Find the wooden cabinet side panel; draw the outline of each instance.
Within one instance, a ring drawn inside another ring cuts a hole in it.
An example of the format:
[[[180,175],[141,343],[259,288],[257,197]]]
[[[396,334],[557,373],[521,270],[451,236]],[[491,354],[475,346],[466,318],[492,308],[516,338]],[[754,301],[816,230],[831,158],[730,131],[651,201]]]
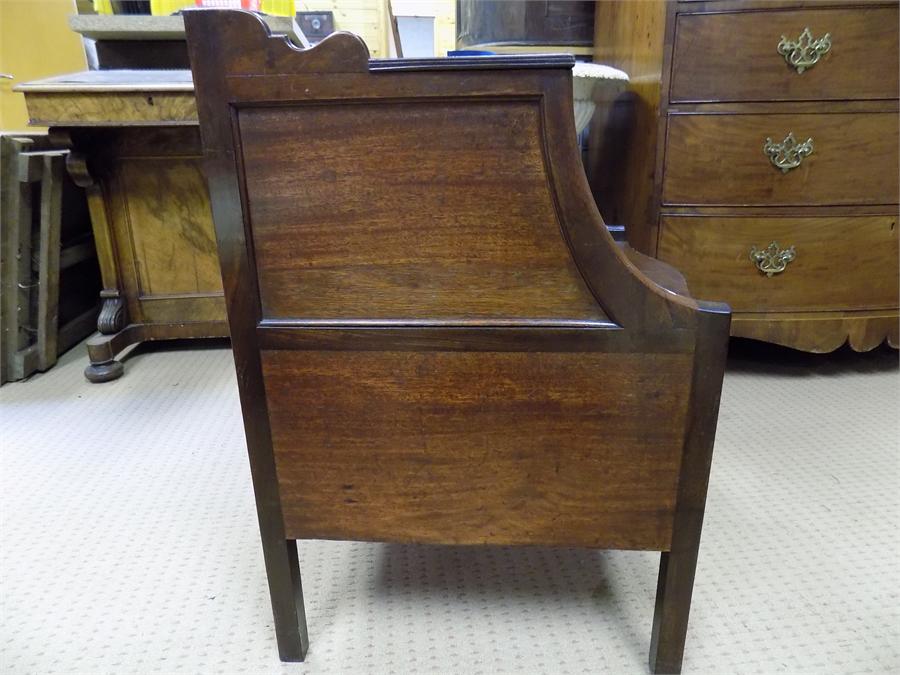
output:
[[[105,207],[106,226],[112,234],[112,251],[118,272],[117,288],[125,298],[131,323],[166,324],[226,320],[219,262],[206,182],[201,165],[202,157],[194,153],[199,143],[196,129],[170,129],[152,132],[148,130],[118,130],[85,134],[79,142],[92,156]]]
[[[692,354],[501,352],[267,351],[263,351],[263,368],[286,530],[290,537],[433,542],[566,545],[666,550],[669,544],[690,384]]]
[[[597,2],[595,18],[595,61],[624,70],[630,77],[629,87],[614,100],[600,102],[592,123],[589,156],[589,171],[592,189],[605,222],[611,225],[624,225],[630,244],[642,252],[653,254],[655,250],[657,176],[656,161],[660,130],[659,119],[667,33],[667,3],[659,0],[641,0],[630,2]]]
[[[269,318],[604,318],[604,314],[587,287],[566,245],[551,189],[543,150],[541,112],[537,100],[375,102],[289,107],[249,108],[239,112],[248,199],[264,317]]]
[[[117,166],[119,183],[126,201],[128,225],[136,259],[142,297],[173,295],[222,294],[222,286],[215,237],[205,179],[202,172],[200,157],[122,159]]]

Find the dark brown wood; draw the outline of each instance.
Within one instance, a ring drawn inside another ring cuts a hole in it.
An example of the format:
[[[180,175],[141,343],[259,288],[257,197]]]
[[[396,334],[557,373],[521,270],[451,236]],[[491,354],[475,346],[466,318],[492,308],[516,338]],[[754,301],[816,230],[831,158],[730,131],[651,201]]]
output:
[[[698,13],[680,12],[676,21],[674,52],[670,102],[889,99],[898,98],[898,78],[886,75],[897,72],[898,54],[897,28],[899,19],[897,5],[871,3],[865,7],[838,7],[795,10],[772,7],[770,12],[741,11]],[[816,39],[829,32],[833,37],[833,48],[815,65],[799,75],[776,50],[782,35],[796,41],[806,26]],[[715,39],[727,35],[731,40]]]
[[[655,673],[679,673],[681,668],[703,521],[721,389],[726,364],[729,324],[726,319],[728,308],[722,305],[717,316],[712,308],[700,316],[693,362],[692,385],[688,407],[688,419],[677,499],[678,507],[675,516],[671,547],[661,557],[649,658],[650,670]]]
[[[684,272],[694,294],[727,302],[736,310],[731,333],[819,353],[849,343],[854,349],[869,350],[884,342],[896,345],[898,256],[898,164],[898,9],[896,1],[818,0],[651,0],[636,2],[597,2],[596,60],[623,68],[631,77],[628,91],[613,101],[599,102],[592,134],[591,162],[594,190],[604,216],[625,225],[628,242],[645,254],[661,257]],[[831,32],[832,48],[813,66],[798,74],[776,50],[782,36],[797,39],[807,26],[815,38]],[[795,169],[782,173],[762,150],[767,138],[780,143],[791,132],[800,143],[811,137],[815,150]],[[749,264],[750,247],[764,248],[775,241],[783,247],[797,245],[797,257],[784,273],[768,279]]]
[[[464,544],[535,544],[668,551],[684,430],[690,353],[579,353],[395,351],[379,351],[263,351],[264,373],[287,536],[299,539],[347,539]],[[615,378],[596,375],[615,372]]]
[[[691,205],[779,206],[786,205],[889,204],[896,201],[900,177],[896,112],[860,114],[734,114],[728,115],[670,114],[668,120],[666,159],[663,171],[662,205]],[[798,167],[785,173],[773,165],[763,149],[768,138],[779,144],[792,132],[798,142],[813,139],[814,150]]]
[[[873,274],[873,270],[896,269],[898,256],[897,215],[860,217],[768,218],[716,217],[712,223],[709,217],[666,216],[661,219],[658,257],[682,269],[694,291],[707,297],[728,297],[733,309],[740,312],[884,309],[896,308],[898,304],[897,275]],[[758,270],[749,254],[752,248],[765,248],[773,240],[783,248],[795,247],[796,256],[782,273],[769,277]],[[840,271],[836,276],[835,261],[839,261]]]
[[[540,110],[533,102],[500,101],[475,107],[464,101],[404,102],[348,106],[340,102],[305,110],[294,108],[251,108],[238,113],[264,317],[310,316],[331,318],[420,316],[437,318],[514,316],[524,318],[565,317],[605,319],[561,240],[545,171],[539,132]],[[394,185],[407,185],[408,207],[399,209]],[[493,127],[478,124],[485,114],[497,121]],[[474,169],[485,176],[478,184],[470,180]],[[517,259],[510,260],[509,249],[518,250]],[[352,133],[356,143],[345,142]]]
[[[597,1],[596,6],[594,43],[594,61],[623,69],[630,76],[627,92],[613,99],[599,103],[591,124],[589,159],[593,191],[604,220],[608,223],[625,226],[628,241],[635,249],[650,255],[655,254],[656,184],[656,149],[660,102],[667,3],[659,0],[631,0],[627,3]]]
[[[226,93],[225,72],[215,67],[214,62],[231,53],[241,42],[225,29],[230,14],[190,12],[184,17],[192,65],[201,74],[204,66],[209,69],[197,82],[198,110],[205,121],[202,130],[204,141],[205,167],[219,248],[219,256],[251,471],[279,655],[283,661],[303,661],[308,648],[308,637],[296,543],[286,535],[272,444],[259,351],[256,345],[255,328],[261,314],[256,272],[245,227],[242,192],[238,178],[231,116],[221,105]],[[224,17],[215,26],[202,18]],[[251,23],[251,31],[260,30]]]
[[[307,641],[293,540],[319,538],[445,543],[569,545],[671,551],[679,570],[662,581],[653,661],[668,670],[680,664],[708,476],[730,314],[727,309],[672,292],[685,284],[668,266],[616,246],[597,211],[579,160],[572,110],[571,57],[369,62],[364,43],[350,34],[335,34],[305,52],[269,35],[257,17],[242,11],[198,10],[185,17],[238,381],[280,654],[284,660],[302,660]]]

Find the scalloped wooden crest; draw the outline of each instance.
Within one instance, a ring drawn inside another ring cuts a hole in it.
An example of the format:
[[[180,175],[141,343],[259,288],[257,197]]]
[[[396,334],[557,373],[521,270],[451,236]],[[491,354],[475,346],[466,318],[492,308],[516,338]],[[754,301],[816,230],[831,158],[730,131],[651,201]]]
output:
[[[189,21],[195,22],[194,16],[200,18],[206,29],[218,35],[220,44],[229,45],[228,53],[222,55],[228,74],[280,74],[368,72],[369,48],[360,37],[350,32],[334,32],[316,45],[308,49],[301,49],[292,44],[286,35],[273,35],[270,28],[259,15],[245,10],[217,9],[198,9],[185,12],[192,15]]]

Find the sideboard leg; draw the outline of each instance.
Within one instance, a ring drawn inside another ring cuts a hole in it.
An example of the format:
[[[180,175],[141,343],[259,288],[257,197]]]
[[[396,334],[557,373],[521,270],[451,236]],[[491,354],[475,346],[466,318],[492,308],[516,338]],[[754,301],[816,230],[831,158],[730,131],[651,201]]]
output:
[[[308,649],[308,636],[296,541],[291,539],[274,542],[266,542],[264,537],[263,546],[264,556],[275,624],[276,636],[280,659],[289,662],[299,662],[304,660]]]
[[[677,674],[681,671],[698,551],[698,546],[679,552],[662,552],[661,556],[652,632],[649,662],[651,672],[659,674]]]
[[[120,378],[124,372],[124,365],[114,358],[127,347],[144,340],[145,336],[141,326],[132,324],[113,334],[96,333],[89,338],[86,344],[90,363],[84,370],[85,377],[91,382],[96,383],[106,382]]]

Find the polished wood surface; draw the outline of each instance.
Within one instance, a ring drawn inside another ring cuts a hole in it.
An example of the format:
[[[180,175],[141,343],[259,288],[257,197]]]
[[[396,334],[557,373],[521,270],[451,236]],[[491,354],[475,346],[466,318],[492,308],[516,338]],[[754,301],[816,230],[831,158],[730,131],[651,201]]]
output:
[[[690,354],[426,352],[264,351],[264,374],[287,535],[294,538],[365,539],[463,544],[544,544],[656,550],[669,549],[692,359]],[[600,373],[615,373],[615,377],[596,377]],[[658,424],[643,423],[650,416]]]
[[[613,101],[600,101],[592,132],[591,173],[597,201],[604,216],[625,226],[629,244],[647,254],[678,264],[695,293],[729,302],[736,310],[731,333],[816,352],[836,349],[847,341],[855,349],[868,350],[885,341],[896,345],[897,301],[897,230],[885,227],[898,216],[898,22],[897,2],[836,0],[708,0],[641,3],[598,2],[597,59],[630,72],[629,91]],[[750,246],[764,247],[776,239],[783,246],[804,242],[794,263],[764,290],[759,279],[745,276]],[[832,48],[814,66],[799,74],[776,51],[782,35],[796,40],[807,26],[815,38],[831,32]],[[815,150],[796,168],[785,173],[772,165],[763,148],[767,138],[779,144],[792,132],[799,143],[812,137]],[[814,218],[827,225],[821,233],[808,227]],[[622,190],[603,191],[604,185],[622,185]]]
[[[834,351],[846,344],[856,351],[863,352],[872,350],[884,343],[896,349],[900,348],[900,323],[897,319],[896,310],[858,310],[854,311],[747,313],[736,313],[731,335],[762,340],[814,353],[826,353]]]
[[[697,13],[679,12],[676,24],[670,98],[671,102],[896,99],[898,95],[898,78],[887,75],[897,71],[898,55],[897,27],[900,18],[896,4],[884,3],[877,5],[871,3],[863,7],[801,9],[797,10],[773,8],[771,12],[744,11]],[[815,65],[798,74],[777,51],[782,35],[795,42],[808,26],[815,40],[830,32],[833,46]]]
[[[211,212],[207,201],[202,198],[206,191],[205,178],[197,157],[186,156],[158,157],[122,157],[112,169],[111,189],[124,196],[123,200],[109,203],[123,239],[129,241],[137,272],[136,289],[141,300],[172,295],[212,294],[222,293],[221,277],[216,258],[216,249]],[[167,204],[166,212],[160,212],[159,206],[162,194]]]
[[[213,337],[227,336],[223,291],[218,266],[214,232],[197,128],[121,128],[72,128],[70,134],[74,148],[90,152],[90,173],[84,181],[95,206],[92,213],[104,277],[105,305],[98,320],[99,335],[88,343],[92,364],[109,362],[109,344],[113,337],[131,327],[125,334],[141,340],[198,336]],[[85,372],[91,379],[93,365]],[[105,379],[105,368],[99,378]]]
[[[896,201],[900,176],[896,112],[848,114],[735,114],[731,115],[669,114],[662,195],[663,205],[790,205],[889,204]],[[763,150],[766,138],[780,144],[791,131],[798,143],[813,138],[814,150],[798,167],[785,173],[773,165]]]
[[[562,242],[545,171],[539,131],[540,111],[533,103],[509,101],[475,107],[463,101],[456,103],[392,103],[362,106],[321,105],[311,109],[264,108],[241,111],[239,121],[264,317],[368,317],[555,317],[604,318]],[[496,122],[491,128],[479,123],[485,114]],[[476,183],[470,179],[474,172],[485,177]],[[509,250],[519,252],[511,261]]]
[[[599,102],[591,124],[589,156],[592,189],[606,223],[626,226],[629,243],[646,254],[655,252],[656,188],[656,142],[659,124],[659,113],[666,19],[666,4],[655,0],[633,0],[627,3],[615,2],[597,2],[594,41],[596,62],[614,66],[629,74],[628,92],[612,100]]]
[[[900,178],[897,127],[897,113],[859,114],[751,115],[670,115],[664,168],[662,198],[664,205],[690,204],[752,206],[863,204],[889,204],[896,200]],[[785,173],[773,165],[763,150],[766,138],[780,144],[791,131],[799,143],[813,138],[814,150],[798,167]]]
[[[892,309],[898,305],[898,217],[894,216],[793,218],[689,217],[664,216],[661,221],[658,256],[684,273],[693,292],[709,297],[729,296],[734,312],[808,311],[813,310]],[[796,257],[782,273],[767,277],[749,257],[751,248],[763,249],[775,241],[783,249],[795,247]],[[893,270],[893,274],[871,274],[873,270]]]
[[[350,34],[335,34],[306,52],[267,35],[258,18],[245,12],[195,11],[185,15],[237,374],[280,654],[283,660],[303,660],[308,645],[294,540],[317,537],[456,543],[566,544],[659,550],[663,552],[650,659],[655,672],[679,672],[682,657],[731,315],[725,306],[699,303],[656,284],[684,285],[679,276],[615,245],[599,215],[580,165],[572,112],[570,57],[369,61],[364,43]]]

